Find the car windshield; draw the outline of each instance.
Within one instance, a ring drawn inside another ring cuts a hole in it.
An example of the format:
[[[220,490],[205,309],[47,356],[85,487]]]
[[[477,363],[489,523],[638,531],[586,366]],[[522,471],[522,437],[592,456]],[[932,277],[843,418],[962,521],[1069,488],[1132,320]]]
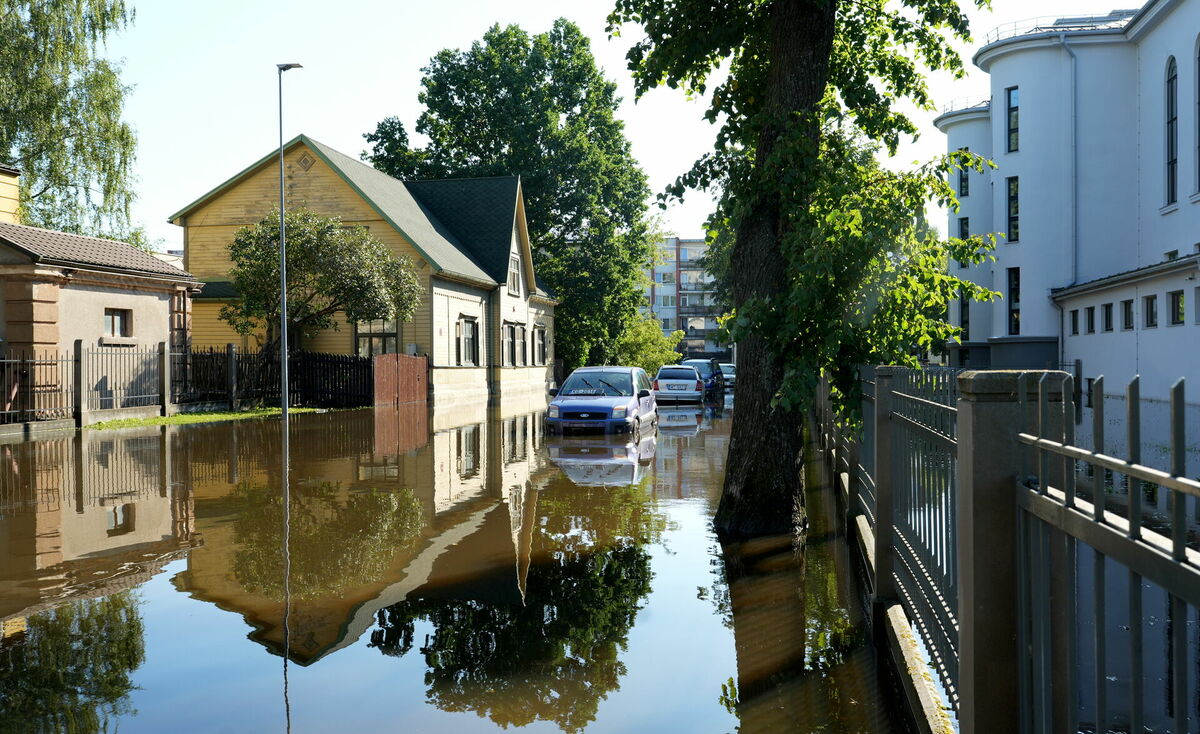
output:
[[[566,396],[633,396],[633,390],[632,375],[628,372],[589,371],[573,373],[562,386],[559,394]]]
[[[692,367],[675,367],[673,368],[661,368],[656,379],[665,380],[689,380],[693,381],[697,379],[697,373]]]
[[[735,375],[735,366],[731,364],[722,364],[721,367],[722,372],[726,375]]]
[[[695,368],[703,378],[707,378],[712,375],[712,365],[708,362],[688,362],[687,364]]]

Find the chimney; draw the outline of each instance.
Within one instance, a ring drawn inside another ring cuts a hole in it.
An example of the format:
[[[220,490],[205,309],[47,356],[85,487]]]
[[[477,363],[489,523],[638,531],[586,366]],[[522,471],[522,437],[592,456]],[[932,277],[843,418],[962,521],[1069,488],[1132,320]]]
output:
[[[19,189],[20,169],[0,163],[0,223],[18,223],[17,213],[19,204]]]

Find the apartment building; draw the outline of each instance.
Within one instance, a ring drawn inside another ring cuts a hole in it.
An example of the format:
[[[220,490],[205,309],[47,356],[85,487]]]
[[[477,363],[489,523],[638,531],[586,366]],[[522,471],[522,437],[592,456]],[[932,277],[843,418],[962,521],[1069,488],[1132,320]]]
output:
[[[717,318],[722,314],[713,297],[713,279],[698,262],[708,250],[705,240],[670,237],[658,245],[659,256],[649,274],[651,282],[647,289],[648,310],[660,323],[665,334],[682,329],[686,336],[680,347],[686,358],[711,356],[727,362],[732,358],[731,347],[720,340]]]

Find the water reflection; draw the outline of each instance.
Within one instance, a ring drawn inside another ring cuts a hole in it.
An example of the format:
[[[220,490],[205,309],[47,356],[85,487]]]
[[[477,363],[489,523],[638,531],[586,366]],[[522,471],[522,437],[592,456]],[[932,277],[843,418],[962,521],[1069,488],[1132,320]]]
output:
[[[887,723],[864,712],[882,709],[853,585],[830,529],[815,522],[808,550],[798,554],[787,539],[725,549],[716,546],[707,526],[721,486],[732,403],[663,407],[658,435],[545,438],[540,400],[426,410],[424,406],[292,416],[289,503],[282,492],[280,423],[271,421],[184,426],[0,446],[0,460],[10,467],[0,491],[0,618],[6,620],[0,675],[37,681],[48,651],[77,660],[72,677],[39,699],[34,688],[0,687],[0,711],[56,727],[55,711],[90,708],[98,713],[81,730],[96,730],[112,719],[128,730],[173,720],[181,696],[239,701],[246,728],[280,728],[277,656],[290,663],[291,717],[298,730],[389,727],[406,720],[435,731],[534,725],[556,729],[732,731],[773,731],[784,723],[795,730],[888,731]],[[235,713],[199,706],[195,728],[219,728]],[[50,642],[84,628],[98,630],[94,638],[76,637],[69,651]],[[184,634],[169,632],[182,604],[188,612]],[[187,676],[184,689],[167,687],[161,676]],[[147,582],[147,600],[126,590]],[[281,551],[287,527],[290,572]]]

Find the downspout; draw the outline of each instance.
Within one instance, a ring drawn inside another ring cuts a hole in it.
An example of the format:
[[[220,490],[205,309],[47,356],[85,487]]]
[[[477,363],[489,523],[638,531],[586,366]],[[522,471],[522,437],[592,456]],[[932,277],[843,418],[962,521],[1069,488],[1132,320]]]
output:
[[[1069,44],[1065,33],[1059,33],[1060,44],[1070,57],[1070,139],[1069,143],[1071,208],[1070,229],[1071,264],[1072,285],[1079,283],[1078,210],[1078,176],[1077,167],[1078,155],[1077,132],[1078,108],[1077,77],[1077,55]],[[1064,310],[1061,304],[1055,302],[1059,315],[1059,365],[1065,364],[1065,337]]]

